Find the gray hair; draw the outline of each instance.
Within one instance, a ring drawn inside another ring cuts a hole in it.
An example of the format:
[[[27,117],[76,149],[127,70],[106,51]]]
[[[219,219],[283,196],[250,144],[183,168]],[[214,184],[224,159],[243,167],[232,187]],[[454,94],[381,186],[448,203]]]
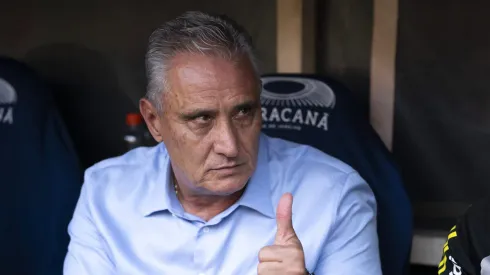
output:
[[[245,29],[229,18],[225,16],[217,16],[195,11],[189,11],[174,19],[165,23],[153,32],[150,37],[146,57],[146,71],[148,82],[146,97],[153,103],[160,112],[162,108],[161,103],[161,93],[169,89],[168,80],[166,76],[168,69],[168,65],[173,57],[179,53],[184,52],[223,57],[231,60],[243,56],[248,57],[258,77],[259,73],[254,49],[251,38]]]

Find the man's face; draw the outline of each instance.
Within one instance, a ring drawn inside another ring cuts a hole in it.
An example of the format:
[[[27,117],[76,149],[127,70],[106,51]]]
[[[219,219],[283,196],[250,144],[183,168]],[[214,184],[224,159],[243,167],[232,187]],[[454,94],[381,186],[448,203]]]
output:
[[[258,151],[259,135],[261,127],[260,96],[260,83],[249,60],[245,58],[232,61],[217,57],[186,53],[182,53],[173,58],[171,68],[168,72],[169,91],[165,92],[162,99],[163,114],[158,117],[157,130],[169,153],[174,174],[180,184],[193,191],[204,194],[225,195],[233,193],[243,188],[255,169]]]

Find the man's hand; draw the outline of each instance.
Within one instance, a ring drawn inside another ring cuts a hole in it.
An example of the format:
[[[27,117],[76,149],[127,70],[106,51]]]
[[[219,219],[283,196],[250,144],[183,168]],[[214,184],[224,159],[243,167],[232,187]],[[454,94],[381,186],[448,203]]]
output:
[[[276,217],[277,223],[277,231],[274,244],[273,245],[262,248],[259,253],[258,275],[271,275],[275,274],[282,275],[305,275],[306,273],[304,255],[302,245],[293,228],[292,221],[292,208],[293,198],[290,193],[286,193],[281,198],[278,204]]]

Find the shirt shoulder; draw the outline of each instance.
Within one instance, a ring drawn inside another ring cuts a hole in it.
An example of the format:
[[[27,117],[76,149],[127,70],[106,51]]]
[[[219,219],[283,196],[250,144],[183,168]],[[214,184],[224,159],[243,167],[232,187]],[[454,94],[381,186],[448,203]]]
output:
[[[278,138],[272,138],[268,137],[268,152],[270,161],[280,163],[289,167],[298,166],[303,163],[308,165],[303,166],[308,170],[321,168],[322,170],[327,169],[328,171],[348,174],[356,171],[351,167],[342,161],[327,154],[311,146],[297,143]]]
[[[268,138],[268,150],[269,168],[274,200],[278,200],[283,193],[288,192],[292,193],[295,201],[300,201],[298,204],[316,206],[322,205],[332,211],[337,211],[341,204],[346,203],[343,199],[346,195],[355,191],[355,196],[361,201],[375,201],[372,191],[368,185],[353,168],[340,160],[329,155],[313,147],[292,142],[276,138]]]
[[[166,150],[158,145],[154,147],[142,147],[134,149],[120,156],[101,161],[88,168],[85,172],[84,179],[84,187],[91,190],[91,193],[100,194],[101,197],[107,192],[111,192],[122,193],[129,192],[145,182],[142,179],[147,177],[153,170],[158,171],[159,157],[165,158],[166,154],[161,154],[161,150]]]

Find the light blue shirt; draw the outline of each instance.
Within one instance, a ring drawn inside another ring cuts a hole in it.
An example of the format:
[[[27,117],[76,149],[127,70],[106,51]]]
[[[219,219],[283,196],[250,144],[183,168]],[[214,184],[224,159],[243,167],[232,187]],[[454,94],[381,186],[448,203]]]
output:
[[[257,167],[242,196],[235,204],[217,216],[206,222],[195,216],[185,213],[177,198],[170,180],[169,156],[163,144],[150,148],[135,149],[122,156],[103,161],[86,170],[83,188],[69,230],[71,238],[64,268],[64,275],[150,275],[155,274],[176,275],[228,275],[257,274],[258,254],[262,247],[273,244],[276,231],[275,210],[280,197],[286,192],[293,193],[293,226],[303,246],[307,270],[318,275],[374,275],[381,274],[376,227],[376,203],[371,190],[362,178],[349,166],[313,148],[261,135]]]

